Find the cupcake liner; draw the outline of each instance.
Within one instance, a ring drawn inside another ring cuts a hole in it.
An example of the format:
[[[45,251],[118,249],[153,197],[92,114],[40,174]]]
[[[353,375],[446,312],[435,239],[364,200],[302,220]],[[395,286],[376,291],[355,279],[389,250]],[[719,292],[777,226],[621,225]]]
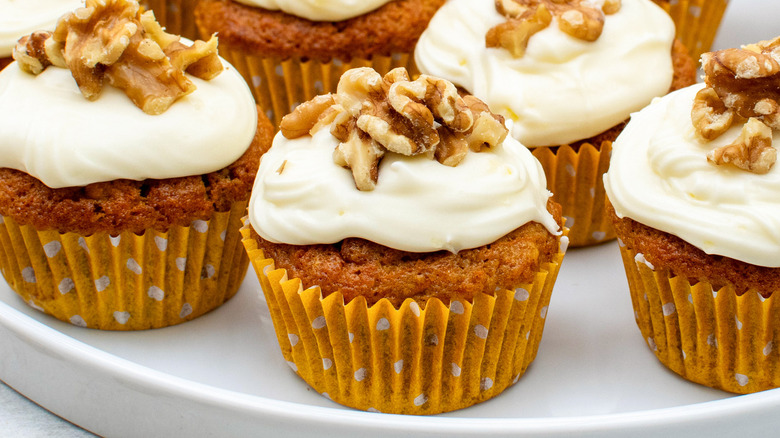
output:
[[[247,205],[246,201],[235,204],[230,212],[216,213],[208,220],[196,220],[189,226],[173,226],[166,233],[148,229],[142,236],[126,231],[115,237],[103,232],[88,236],[35,229],[26,225],[20,225],[8,217],[0,217],[0,270],[8,283],[29,305],[61,320],[78,326],[108,330],[134,330],[165,327],[193,319],[221,305],[236,293],[245,275],[248,263],[238,230]]]
[[[266,110],[267,117],[272,121],[277,130],[283,116],[291,112],[298,105],[318,95],[336,92],[339,79],[344,72],[352,68],[363,67],[371,67],[382,75],[397,67],[405,67],[411,76],[418,73],[411,53],[397,53],[390,56],[375,55],[369,59],[355,58],[348,60],[333,59],[329,62],[323,62],[313,59],[290,58],[286,59],[271,57],[257,56],[237,48],[221,43],[219,49],[220,55],[235,67],[248,83],[259,106]]]
[[[167,33],[182,36],[191,40],[198,39],[198,33],[194,18],[193,12],[199,0],[141,0],[140,3],[145,10],[153,10],[158,21],[165,28]]]
[[[657,270],[639,253],[619,243],[627,276],[637,323],[647,344],[664,365],[686,379],[706,386],[742,394],[760,391],[780,386],[780,349],[774,348],[774,339],[780,339],[780,302],[774,294],[767,298],[752,290],[738,296],[730,284],[715,290],[709,282],[700,281],[692,284],[686,278],[672,276],[668,270]]]
[[[472,302],[454,301],[447,305],[433,297],[422,306],[409,298],[397,309],[385,298],[370,306],[362,296],[345,303],[340,292],[323,297],[318,286],[305,289],[299,278],[288,279],[285,269],[275,269],[274,261],[266,258],[250,234],[249,225],[242,228],[243,241],[258,277],[270,311],[282,353],[289,366],[315,390],[335,402],[361,410],[401,414],[434,414],[464,408],[496,396],[518,380],[535,357],[542,334],[550,297],[565,248],[551,262],[542,267],[531,284],[520,285],[516,290],[498,290],[493,297],[481,293]]]
[[[688,49],[692,57],[698,61],[702,53],[709,51],[716,35],[729,0],[653,0],[669,13],[675,23],[677,31],[677,36]]]
[[[565,226],[569,229],[570,246],[577,247],[598,244],[615,238],[615,233],[609,217],[606,213],[606,194],[603,184],[603,175],[608,169],[613,142],[605,141],[599,147],[585,143],[575,150],[570,145],[564,145],[553,148],[547,147],[532,148],[532,153],[540,161],[547,179],[547,187],[553,194],[553,200],[562,205],[562,213],[566,220]]]

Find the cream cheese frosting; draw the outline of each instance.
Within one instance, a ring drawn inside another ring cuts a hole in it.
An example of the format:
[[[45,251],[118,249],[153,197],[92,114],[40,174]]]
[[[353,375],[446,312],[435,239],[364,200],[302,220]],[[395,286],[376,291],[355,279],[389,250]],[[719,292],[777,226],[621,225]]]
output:
[[[415,52],[415,60],[421,72],[444,78],[462,87],[488,104],[492,110],[514,121],[513,136],[529,147],[560,145],[594,136],[626,120],[631,113],[647,105],[654,97],[666,94],[670,87],[673,75],[671,51],[675,30],[673,22],[663,10],[649,0],[623,0],[620,11],[606,17],[602,35],[594,42],[586,42],[572,37],[559,30],[555,17],[549,27],[531,36],[525,56],[514,59],[506,49],[485,47],[485,37],[487,30],[507,20],[495,10],[494,1],[450,0],[440,8],[419,40]],[[604,0],[593,0],[593,4],[602,5]]]
[[[10,57],[18,39],[35,31],[42,30],[53,30],[57,21],[62,15],[84,5],[84,0],[0,0],[0,57]]]
[[[339,142],[324,127],[314,135],[290,140],[277,133],[271,149],[263,156],[250,200],[249,213],[252,227],[266,240],[298,245],[334,243],[348,237],[360,237],[395,249],[413,252],[428,252],[440,250],[455,252],[488,244],[530,221],[540,222],[553,234],[560,234],[559,226],[545,207],[551,194],[546,190],[546,180],[541,166],[526,148],[510,137],[490,151],[468,154],[458,166],[449,167],[423,156],[409,157],[387,152],[379,166],[379,178],[374,191],[357,191],[351,171],[333,163],[333,152]]]
[[[238,159],[248,148],[256,131],[257,115],[255,103],[246,83],[233,67],[224,62],[225,70],[214,79],[207,81],[189,76],[198,89],[176,102],[162,115],[146,115],[120,90],[105,85],[102,95],[95,101],[89,101],[82,96],[69,70],[50,66],[37,77],[24,72],[14,62],[0,73],[0,166],[16,169],[31,174],[53,189],[125,178],[135,180],[168,178],[202,174],[221,169]]]
[[[286,13],[314,21],[340,21],[355,17],[377,9],[393,0],[235,0],[241,3],[251,6],[259,7],[270,10],[280,10]]]
[[[690,117],[694,96],[704,85],[698,84],[656,100],[649,106],[631,117],[631,121],[614,144],[610,167],[604,178],[604,184],[610,201],[619,217],[627,217],[643,224],[677,236],[709,254],[721,255],[759,266],[780,267],[780,166],[776,165],[766,174],[760,175],[730,166],[718,166],[707,161],[706,155],[711,150],[734,142],[740,135],[742,124],[738,123],[715,140],[706,142],[697,138]],[[774,131],[773,140],[774,146],[780,144],[780,134]]]

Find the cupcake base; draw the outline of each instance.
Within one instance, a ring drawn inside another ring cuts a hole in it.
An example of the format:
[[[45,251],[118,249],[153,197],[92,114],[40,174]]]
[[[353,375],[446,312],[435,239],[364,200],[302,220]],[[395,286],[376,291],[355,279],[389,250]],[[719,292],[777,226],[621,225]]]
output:
[[[101,232],[90,236],[52,231],[42,231],[17,223],[9,217],[0,217],[0,270],[11,287],[29,305],[56,318],[79,326],[107,330],[135,330],[165,327],[193,319],[221,305],[236,293],[245,275],[249,263],[238,232],[248,202],[236,203],[229,212],[215,213],[208,221],[196,220],[189,226],[175,226],[165,232],[150,230],[141,235],[127,232],[114,237]]]
[[[570,247],[578,247],[598,244],[615,238],[615,233],[610,219],[605,210],[607,199],[602,176],[608,170],[612,147],[612,141],[604,141],[598,147],[588,143],[580,145],[577,150],[568,145],[553,147],[540,147],[532,149],[533,155],[540,161],[547,179],[547,187],[553,194],[552,200],[562,205],[562,213],[566,221],[565,225],[569,230]]]
[[[345,304],[341,293],[335,293],[323,298],[319,286],[305,289],[299,279],[288,279],[285,270],[275,269],[273,260],[265,258],[246,226],[242,229],[243,241],[258,277],[270,311],[283,356],[293,370],[316,391],[335,402],[357,409],[399,414],[429,415],[464,408],[496,396],[519,379],[535,357],[542,334],[550,297],[563,255],[559,253],[552,262],[541,268],[532,284],[520,285],[516,290],[499,290],[492,296],[481,293],[471,302],[454,301],[446,305],[437,299],[430,299],[422,306],[408,298],[397,310],[386,298],[369,307],[364,298],[359,297]]]
[[[773,339],[780,339],[780,303],[775,294],[765,299],[757,291],[750,291],[738,296],[731,285],[716,289],[706,281],[691,283],[687,278],[673,276],[666,270],[657,270],[640,254],[620,243],[620,249],[626,272],[637,324],[648,346],[665,366],[686,379],[706,386],[741,394],[756,392],[780,386],[780,348],[775,348]]]
[[[222,43],[219,50],[221,55],[239,71],[249,85],[259,106],[266,110],[266,115],[278,130],[282,117],[291,112],[301,103],[309,100],[318,95],[336,92],[338,83],[342,74],[349,69],[360,67],[372,67],[382,76],[396,67],[405,67],[412,78],[419,73],[410,53],[399,53],[388,56],[374,56],[370,59],[356,58],[347,61],[336,59],[326,62],[313,59],[290,58],[286,59],[271,57],[258,56]]]

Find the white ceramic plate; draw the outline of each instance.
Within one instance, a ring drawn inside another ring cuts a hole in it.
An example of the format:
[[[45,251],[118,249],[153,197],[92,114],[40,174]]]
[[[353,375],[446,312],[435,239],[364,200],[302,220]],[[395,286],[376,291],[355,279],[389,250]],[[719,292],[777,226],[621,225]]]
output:
[[[185,436],[197,437],[292,436],[467,436],[486,434],[493,436],[604,436],[661,437],[671,432],[693,436],[727,436],[737,433],[768,433],[780,426],[780,389],[746,396],[734,396],[686,382],[661,366],[646,346],[636,327],[616,243],[569,251],[554,291],[540,352],[524,377],[499,397],[468,409],[438,416],[418,417],[365,413],[341,407],[313,392],[283,362],[255,276],[251,271],[237,296],[223,307],[192,322],[160,330],[126,333],[94,331],[59,322],[28,307],[3,283],[0,287],[0,378],[47,409],[99,435],[114,437]]]
[[[289,370],[280,355],[254,273],[250,272],[239,294],[223,307],[199,319],[180,326],[140,333],[115,333],[86,330],[56,321],[28,307],[0,280],[0,378],[47,409],[98,434],[109,437],[184,436],[196,437],[297,436],[384,437],[399,436],[439,436],[650,437],[689,436],[693,437],[774,436],[780,427],[780,389],[739,397],[686,382],[661,366],[646,346],[636,326],[616,245],[612,243],[593,248],[569,251],[554,291],[540,352],[524,378],[495,399],[464,410],[432,417],[410,417],[359,412],[340,407],[315,393]],[[779,35],[780,2],[763,0],[732,0],[714,47],[722,49]]]

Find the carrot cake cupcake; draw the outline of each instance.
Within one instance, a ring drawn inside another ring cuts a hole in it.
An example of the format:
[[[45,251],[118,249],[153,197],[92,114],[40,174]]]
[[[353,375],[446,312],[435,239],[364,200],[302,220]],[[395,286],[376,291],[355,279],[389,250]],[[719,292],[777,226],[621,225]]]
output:
[[[686,88],[655,101],[633,117],[614,145],[612,160],[604,179],[626,271],[638,325],[646,341],[661,362],[690,381],[736,393],[748,393],[780,386],[780,351],[773,342],[780,337],[780,230],[780,168],[775,164],[780,136],[780,91],[777,86],[780,75],[780,38],[740,48],[704,54],[705,83]]]
[[[420,39],[415,51],[415,60],[421,72],[447,79],[487,103],[491,110],[513,121],[512,136],[528,147],[541,162],[547,175],[548,187],[562,206],[572,244],[578,246],[598,243],[615,237],[608,219],[604,214],[605,199],[601,177],[607,168],[611,145],[631,113],[647,105],[654,97],[666,94],[670,90],[694,83],[696,67],[683,46],[674,40],[674,26],[668,15],[650,0],[603,0],[597,1],[509,0],[497,1],[450,0],[439,10]]]
[[[542,332],[551,291],[565,247],[559,206],[550,200],[542,170],[529,151],[508,135],[503,118],[490,112],[485,104],[471,96],[460,97],[452,83],[424,75],[412,82],[404,69],[395,69],[384,76],[367,67],[347,71],[341,78],[337,93],[319,96],[303,104],[285,118],[269,152],[263,157],[250,201],[248,224],[241,233],[267,300],[284,357],[293,369],[314,389],[337,402],[358,409],[407,414],[431,414],[463,408],[495,396],[519,379],[535,356]]]
[[[195,11],[197,26],[203,39],[214,33],[219,33],[221,54],[238,68],[252,88],[256,99],[276,126],[295,106],[320,94],[335,92],[342,72],[354,67],[370,66],[383,74],[396,67],[405,67],[412,73],[416,72],[411,54],[418,38],[437,9],[443,4],[445,0],[372,0],[368,1],[346,0],[202,0]]]
[[[30,305],[74,325],[103,329],[124,330],[162,327],[190,320],[222,304],[236,292],[249,265],[238,235],[260,156],[270,145],[273,128],[263,116],[258,119],[256,105],[241,75],[216,55],[216,39],[185,45],[175,36],[163,32],[150,11],[142,15],[137,2],[125,0],[87,1],[86,6],[64,16],[53,32],[36,32],[20,40],[13,56],[18,60],[0,73],[0,209],[0,271],[13,289]],[[94,38],[92,28],[112,22],[113,38]]]
[[[53,30],[58,18],[65,13],[74,9],[79,6],[84,4],[84,0],[0,0],[0,71],[12,61],[12,51],[19,38],[38,30]]]

